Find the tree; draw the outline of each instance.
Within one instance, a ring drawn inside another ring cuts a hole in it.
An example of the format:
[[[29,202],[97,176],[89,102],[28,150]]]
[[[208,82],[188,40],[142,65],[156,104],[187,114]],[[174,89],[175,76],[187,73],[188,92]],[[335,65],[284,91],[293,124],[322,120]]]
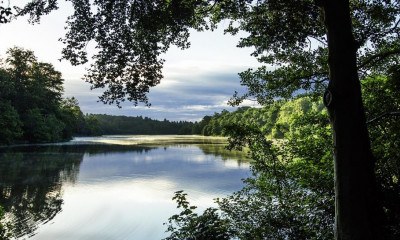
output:
[[[40,108],[34,108],[29,110],[25,113],[24,122],[24,138],[30,142],[51,142],[54,137],[53,130],[58,131],[60,129],[51,129],[55,124],[52,123],[57,120],[53,117],[47,117],[46,115],[42,114]]]
[[[87,115],[86,117],[85,115],[85,120],[88,130],[88,135],[96,136],[100,135],[99,122],[99,120],[93,115]]]
[[[379,222],[379,210],[374,175],[374,160],[371,152],[360,88],[360,80],[371,74],[385,73],[390,66],[398,64],[400,49],[398,38],[400,5],[399,1],[350,0],[265,0],[223,0],[207,1],[203,0],[139,1],[95,1],[92,7],[90,1],[73,1],[75,11],[68,21],[67,34],[63,41],[66,45],[63,56],[74,64],[87,62],[86,43],[95,39],[99,52],[93,56],[95,61],[85,78],[94,88],[108,87],[100,99],[106,103],[119,103],[125,99],[148,104],[146,94],[151,86],[157,85],[162,77],[161,70],[163,62],[159,55],[167,51],[170,45],[176,45],[181,48],[188,48],[189,27],[199,30],[214,28],[218,22],[224,19],[233,20],[226,31],[235,35],[240,29],[250,34],[241,40],[239,47],[255,46],[253,55],[266,65],[256,70],[250,69],[240,74],[243,83],[250,90],[243,96],[235,95],[231,102],[237,104],[247,97],[255,96],[260,104],[267,104],[278,98],[289,98],[300,90],[314,92],[318,95],[325,91],[324,101],[329,111],[332,126],[335,152],[336,239],[365,239],[378,238],[382,232]],[[34,1],[17,11],[17,15],[30,14],[32,21],[37,21],[40,15],[45,14],[57,7],[56,0],[48,1]],[[271,64],[276,66],[275,70],[268,70]]]
[[[376,168],[377,180],[380,184],[381,188],[381,193],[385,210],[385,232],[392,231],[392,238],[387,239],[396,239],[400,238],[400,213],[398,203],[400,200],[400,186],[398,180],[400,177],[400,155],[398,149],[400,149],[400,123],[398,115],[398,109],[400,109],[400,98],[399,100],[400,91],[399,84],[400,82],[399,67],[391,69],[388,76],[372,76],[362,81],[363,89],[362,87],[363,98],[365,103],[367,116],[372,148],[374,155],[378,161],[376,163]]]
[[[8,55],[4,64],[0,69],[0,109],[3,114],[0,117],[0,126],[1,144],[11,144],[17,141],[42,142],[57,142],[71,139],[73,135],[77,132],[78,121],[80,117],[84,120],[77,101],[74,98],[70,99],[62,100],[63,88],[63,80],[60,72],[56,71],[52,65],[47,63],[38,62],[32,51],[22,49],[15,46],[7,51]]]
[[[0,6],[0,23],[6,23],[10,21],[10,16],[12,15],[12,11],[10,7],[9,6],[7,7]],[[3,3],[3,1],[0,2],[2,5]]]
[[[12,105],[9,100],[14,93],[14,85],[12,80],[11,82],[11,77],[9,73],[3,69],[0,69],[0,113],[1,111],[0,120],[0,144],[12,144],[17,139],[22,136],[22,132],[21,128],[23,123],[20,121],[20,117],[18,113]]]
[[[19,118],[18,112],[13,108],[9,102],[0,102],[0,113],[1,111],[0,120],[0,144],[10,144],[14,142],[16,138],[17,139],[22,136],[22,131],[21,129],[22,123]]]
[[[38,62],[33,52],[31,51],[16,47],[12,47],[7,51],[8,57],[5,59],[9,66],[7,70],[10,74],[10,79],[14,84],[15,88],[10,100],[13,102],[16,109],[23,114],[25,112],[29,109],[36,108],[40,108],[46,113],[53,113],[58,109],[63,91],[63,80],[60,72],[56,71],[51,64],[47,63]]]
[[[69,139],[75,134],[78,132],[80,120],[84,121],[84,117],[83,114],[80,109],[78,101],[73,97],[71,98],[67,98],[61,101],[60,109],[59,111],[59,115],[61,115],[61,118],[66,126],[63,131],[63,138],[65,139]]]

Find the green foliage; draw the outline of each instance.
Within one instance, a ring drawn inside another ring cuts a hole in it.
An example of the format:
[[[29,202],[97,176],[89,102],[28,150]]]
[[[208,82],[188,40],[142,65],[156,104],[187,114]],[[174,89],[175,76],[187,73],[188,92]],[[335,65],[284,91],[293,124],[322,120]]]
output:
[[[41,143],[48,142],[58,142],[64,140],[62,137],[62,133],[65,126],[61,120],[57,119],[55,115],[51,114],[47,114],[45,115],[41,113],[42,110],[38,108],[30,109],[26,112],[24,119],[24,138],[31,142],[37,142]]]
[[[326,35],[327,30],[324,25],[324,8],[329,8],[333,6],[320,1],[281,1],[277,0],[259,1],[255,4],[251,4],[251,1],[237,1],[227,0],[220,3],[213,13],[217,17],[216,22],[229,17],[232,21],[226,31],[235,35],[238,31],[243,31],[249,34],[239,42],[238,47],[254,47],[253,55],[264,65],[256,69],[250,69],[240,74],[242,84],[248,88],[248,92],[242,96],[236,94],[230,103],[235,105],[249,97],[254,97],[262,104],[271,103],[278,97],[287,99],[299,93],[299,88],[314,93],[321,93],[325,88],[328,81],[328,47]],[[349,7],[352,24],[352,33],[356,42],[355,46],[357,53],[358,68],[360,76],[364,78],[370,74],[385,74],[390,66],[398,60],[400,51],[396,35],[400,32],[397,23],[400,10],[397,1],[370,1],[349,1]],[[275,69],[271,70],[269,65],[273,65]]]
[[[30,109],[26,112],[23,121],[24,119],[24,138],[31,142],[45,142],[49,141],[50,137],[50,134],[49,129],[46,123],[45,118],[41,113],[40,109],[36,108],[34,109]]]
[[[218,221],[227,221],[228,231],[231,239],[332,239],[335,215],[333,158],[331,128],[326,110],[322,110],[321,104],[311,101],[306,97],[287,101],[280,101],[273,105],[258,109],[240,108],[234,113],[215,114],[209,121],[223,120],[223,115],[231,114],[244,123],[233,123],[225,125],[224,133],[230,136],[229,148],[241,150],[245,145],[249,147],[253,162],[252,167],[253,177],[246,179],[243,189],[227,197],[217,200],[218,205],[217,216]],[[363,93],[366,106],[367,118],[376,120],[369,123],[369,128],[376,165],[375,173],[380,187],[382,205],[385,212],[385,235],[382,239],[399,239],[400,208],[398,204],[400,200],[400,156],[398,150],[400,146],[400,131],[398,117],[394,116],[376,117],[386,112],[392,112],[400,109],[399,98],[400,88],[396,88],[400,75],[397,68],[387,77],[378,76],[363,80]],[[267,127],[256,124],[262,112],[275,112],[274,116],[268,115],[267,119],[276,119],[271,131],[262,131]],[[271,139],[273,133],[278,123],[287,126],[282,139]],[[200,218],[187,215],[184,219],[175,218],[174,234],[179,234],[180,221],[190,222]],[[193,232],[194,228],[187,227],[183,232]],[[252,115],[258,117],[250,119]],[[257,114],[251,115],[254,110]]]
[[[207,116],[203,118],[203,120],[193,126],[193,133],[207,136],[214,135],[219,135],[226,136],[228,135],[224,128],[232,124],[254,125],[259,127],[263,133],[272,139],[280,139],[285,138],[286,135],[294,131],[296,127],[292,125],[294,114],[302,115],[311,110],[311,109],[320,112],[325,111],[322,102],[314,101],[308,96],[304,96],[288,101],[283,100],[277,101],[272,104],[259,108],[242,107],[233,112],[229,112],[225,110],[220,113],[216,113],[212,116]]]
[[[14,86],[14,92],[11,94],[10,99],[18,112],[22,115],[30,109],[37,108],[42,109],[44,113],[54,113],[58,109],[63,91],[63,80],[61,77],[61,73],[55,70],[51,64],[38,62],[32,51],[26,50],[15,47],[7,51],[8,56],[5,61],[9,64],[9,68],[5,69],[9,75],[10,81],[12,81]]]
[[[96,129],[92,129],[93,132],[99,132],[102,134],[193,134],[192,129],[195,124],[191,122],[181,121],[177,122],[171,121],[164,119],[163,121],[155,120],[145,117],[140,116],[136,117],[119,116],[115,116],[103,114],[92,114],[85,116],[85,120],[92,126],[96,126]]]
[[[328,18],[323,19],[325,13],[339,5],[339,1],[283,0],[254,1],[248,0],[224,0],[212,1],[198,0],[168,1],[93,1],[73,1],[74,13],[68,20],[67,34],[63,41],[67,46],[63,51],[64,56],[74,64],[87,62],[86,44],[95,39],[99,50],[94,56],[94,62],[86,78],[93,88],[107,88],[100,100],[109,103],[131,100],[136,104],[141,101],[148,104],[146,93],[160,81],[163,61],[159,56],[173,44],[181,48],[188,48],[189,27],[199,30],[211,28],[217,23],[227,19],[232,21],[225,31],[236,35],[240,30],[249,33],[239,42],[238,47],[254,47],[254,55],[263,66],[240,73],[242,84],[248,88],[248,92],[242,96],[235,95],[230,103],[238,104],[248,97],[255,97],[260,104],[272,103],[278,98],[289,99],[303,90],[310,91],[315,97],[324,90],[328,81],[328,75],[337,76],[337,70],[328,68],[328,54],[332,57],[338,55],[334,48],[328,51],[327,30],[332,20]],[[400,9],[398,1],[343,1],[341,9],[344,16],[349,6],[351,26],[350,41],[346,43],[357,55],[352,69],[367,85],[370,77],[393,74],[393,80],[399,71],[394,70],[399,61],[400,49],[398,38],[400,33],[399,22]],[[275,208],[271,209],[273,217],[267,215],[267,221],[263,222],[260,214],[256,214],[258,221],[266,224],[264,230],[274,238],[325,238],[331,236],[314,234],[313,228],[294,216],[311,217],[320,213],[302,214],[296,210],[312,205],[307,202],[314,181],[309,174],[299,175],[310,181],[297,181],[299,176],[290,175],[290,171],[280,171],[298,162],[308,164],[305,154],[313,154],[314,161],[322,161],[327,153],[321,150],[318,144],[308,143],[308,139],[321,142],[317,131],[300,141],[305,147],[288,147],[285,141],[276,145],[265,142],[255,143],[253,149],[260,162],[272,161],[277,170],[275,177],[280,179],[281,174],[292,181],[282,180],[281,194],[290,193],[301,202],[305,200],[302,205],[296,205],[296,201],[287,203],[271,200],[260,194],[260,200],[270,202],[268,206],[259,205],[259,201],[253,201],[260,211],[276,203],[287,209],[288,217]],[[374,151],[377,157],[377,173],[385,194],[398,194],[395,184],[398,180],[398,124],[386,117],[369,124]],[[255,110],[247,110],[241,116],[247,125],[264,127],[262,131],[273,137],[294,138],[302,131],[294,128],[296,120],[285,121],[289,115],[274,116],[273,110],[265,119],[275,119],[273,125],[261,124],[250,117]],[[397,83],[392,81],[387,91],[378,91],[370,96],[372,104],[367,111],[369,119],[373,119],[390,106],[398,107],[398,101]],[[31,14],[34,18],[57,8],[57,1],[36,0],[18,10],[17,15]],[[228,118],[230,114],[223,113],[206,122],[199,132],[205,135],[221,134],[223,127],[218,119]],[[259,184],[248,184],[255,189],[271,189],[273,196],[277,196],[274,185],[279,186],[261,171],[260,177],[268,188],[264,188]],[[279,229],[269,222],[275,215],[281,224],[290,223],[303,228]],[[317,174],[317,168],[310,168],[310,172]],[[391,206],[387,212],[389,216],[395,207]],[[385,98],[393,101],[384,106]],[[305,131],[311,131],[314,126],[308,126]],[[281,157],[266,157],[266,153]],[[292,186],[300,187],[299,191],[293,190]],[[244,202],[243,208],[252,199]],[[386,192],[392,185],[394,190]],[[255,136],[260,133],[249,131]],[[287,147],[289,151],[279,151]],[[309,153],[308,148],[316,148]],[[233,122],[240,123],[237,117]]]
[[[72,138],[72,136],[78,132],[79,121],[81,117],[82,118],[83,118],[83,114],[80,109],[78,103],[78,101],[73,97],[71,98],[67,98],[62,100],[60,104],[59,113],[58,113],[60,117],[65,125],[65,127],[62,134],[63,139],[68,139]]]
[[[199,216],[195,211],[197,207],[190,205],[186,198],[187,194],[182,191],[177,191],[173,198],[178,204],[177,208],[181,208],[183,210],[178,214],[174,215],[169,218],[167,226],[168,226],[167,231],[172,233],[169,237],[165,238],[165,240],[186,240],[205,239],[226,240],[231,238],[232,234],[229,228],[229,221],[220,218],[215,208],[208,208]]]
[[[87,128],[87,133],[85,134],[92,136],[96,136],[100,135],[101,129],[100,131],[100,126],[99,121],[95,116],[90,114],[91,115],[86,115],[84,118],[84,120],[86,124]]]
[[[371,121],[369,124],[369,130],[372,150],[376,159],[376,176],[381,188],[381,192],[383,204],[385,210],[386,220],[385,225],[386,231],[392,234],[386,239],[396,239],[400,238],[400,209],[398,204],[400,201],[400,187],[399,183],[400,175],[400,156],[399,152],[400,146],[400,116],[383,115],[389,112],[399,112],[400,108],[400,84],[400,68],[397,66],[392,68],[388,77],[380,76],[376,76],[363,80],[363,96],[365,103],[367,116]]]
[[[11,144],[17,142],[56,142],[70,140],[77,131],[79,119],[84,117],[75,98],[63,100],[61,97],[63,92],[63,80],[60,72],[56,71],[51,64],[38,62],[32,51],[14,47],[7,51],[6,65],[0,68],[0,109],[3,114],[0,117],[0,144]]]
[[[93,56],[94,62],[84,79],[91,84],[93,88],[103,88],[107,89],[99,99],[106,103],[119,103],[126,100],[132,101],[136,104],[142,102],[148,104],[146,95],[151,87],[157,85],[162,77],[161,69],[164,62],[159,56],[167,51],[172,44],[182,49],[188,48],[189,27],[202,30],[205,26],[206,11],[201,10],[209,6],[208,2],[195,0],[173,1],[129,1],[111,1],[107,2],[97,1],[93,2],[83,1],[73,1],[74,14],[69,17],[66,36],[62,41],[66,46],[63,52],[64,58],[70,60],[73,65],[81,64],[87,62],[86,46],[88,41],[95,40],[99,51]],[[38,1],[37,5],[45,5],[44,1]],[[25,12],[31,12],[28,8]]]
[[[254,178],[247,178],[245,187],[240,191],[227,198],[218,201],[224,216],[232,221],[239,239],[253,239],[253,235],[257,239],[329,239],[333,237],[333,222],[334,217],[332,157],[330,149],[330,134],[329,130],[317,132],[311,130],[324,128],[328,123],[327,115],[310,111],[304,116],[296,117],[292,124],[297,126],[298,133],[294,133],[287,140],[273,141],[266,140],[265,136],[257,128],[241,126],[231,128],[232,137],[230,147],[238,148],[245,145],[249,146],[254,163],[252,169]],[[313,138],[307,137],[310,130],[315,133],[311,136],[324,140],[316,142]],[[302,151],[311,145],[317,145],[315,151]],[[316,125],[309,124],[311,118]]]
[[[238,125],[232,124],[226,127],[226,133],[230,135],[230,149],[241,149],[245,146],[250,148],[251,157],[254,161],[252,167],[253,177],[246,179],[244,188],[228,197],[217,200],[219,210],[212,210],[217,216],[207,216],[207,210],[200,216],[191,212],[187,215],[184,211],[170,219],[169,231],[176,235],[196,232],[196,223],[204,218],[215,219],[212,221],[224,222],[229,239],[333,239],[334,207],[333,174],[333,164],[331,146],[331,136],[328,117],[326,112],[316,112],[310,108],[305,114],[294,115],[290,118],[292,127],[297,131],[287,132],[285,140],[268,140],[257,125]],[[178,206],[182,206],[182,194],[178,193],[174,199],[178,201]],[[184,197],[185,205],[188,209],[189,204]],[[218,231],[217,226],[209,232]],[[175,225],[171,226],[171,219]]]
[[[11,144],[17,139],[22,136],[22,132],[21,128],[22,126],[22,122],[20,121],[18,113],[10,103],[11,102],[0,102],[0,144]]]

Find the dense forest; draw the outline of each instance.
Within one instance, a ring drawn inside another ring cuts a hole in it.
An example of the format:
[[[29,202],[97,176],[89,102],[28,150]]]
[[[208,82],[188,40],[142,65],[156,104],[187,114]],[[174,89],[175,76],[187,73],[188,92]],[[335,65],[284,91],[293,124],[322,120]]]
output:
[[[77,100],[73,98],[62,99],[63,89],[63,80],[60,72],[56,71],[52,65],[47,63],[39,62],[32,51],[22,49],[17,47],[8,50],[7,57],[0,67],[0,144],[7,144],[29,142],[33,143],[56,142],[70,140],[75,134],[84,135],[97,135],[96,120],[90,116],[84,116],[79,107]]]
[[[140,116],[135,117],[123,116],[116,116],[104,114],[86,114],[85,119],[91,119],[93,132],[103,135],[122,134],[173,134],[188,135],[192,134],[196,135],[213,136],[229,136],[225,129],[226,127],[233,124],[241,124],[258,126],[265,134],[269,138],[280,139],[284,137],[285,133],[293,130],[291,123],[292,119],[298,115],[302,115],[310,111],[323,112],[327,114],[322,102],[313,101],[310,97],[303,96],[289,101],[285,100],[277,101],[270,105],[258,108],[245,107],[241,107],[236,110],[231,112],[224,110],[211,116],[205,116],[200,122],[176,121],[170,121],[166,119],[162,121]],[[82,135],[88,135],[91,133],[86,133]]]
[[[139,116],[135,117],[123,116],[115,116],[104,114],[90,114],[86,116],[96,120],[99,131],[102,135],[123,134],[148,134],[152,135],[157,134],[192,134],[191,129],[196,124],[191,122],[185,121],[170,121],[166,119],[162,121],[156,120],[146,117]]]

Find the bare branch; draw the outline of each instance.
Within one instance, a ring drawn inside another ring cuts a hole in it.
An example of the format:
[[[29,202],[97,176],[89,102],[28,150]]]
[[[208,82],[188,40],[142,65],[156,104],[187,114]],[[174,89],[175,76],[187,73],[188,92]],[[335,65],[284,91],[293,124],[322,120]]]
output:
[[[372,119],[368,121],[367,120],[367,124],[373,123],[374,122],[384,117],[389,116],[400,116],[400,111],[397,111],[393,112],[387,112],[380,115],[379,116]]]
[[[323,40],[319,38],[316,36],[309,36],[320,43],[324,46],[327,47],[327,43],[325,39]]]

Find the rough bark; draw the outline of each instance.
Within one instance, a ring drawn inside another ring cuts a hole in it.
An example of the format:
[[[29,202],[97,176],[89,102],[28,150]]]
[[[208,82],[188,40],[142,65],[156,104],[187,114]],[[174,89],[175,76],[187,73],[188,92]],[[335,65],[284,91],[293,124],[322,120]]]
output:
[[[324,101],[328,108],[333,132],[335,171],[335,239],[382,239],[379,218],[379,208],[374,171],[374,159],[371,151],[361,93],[361,89],[357,71],[356,58],[357,45],[352,33],[349,4],[349,0],[323,0],[324,19],[328,34],[330,80],[328,89],[324,96]]]

